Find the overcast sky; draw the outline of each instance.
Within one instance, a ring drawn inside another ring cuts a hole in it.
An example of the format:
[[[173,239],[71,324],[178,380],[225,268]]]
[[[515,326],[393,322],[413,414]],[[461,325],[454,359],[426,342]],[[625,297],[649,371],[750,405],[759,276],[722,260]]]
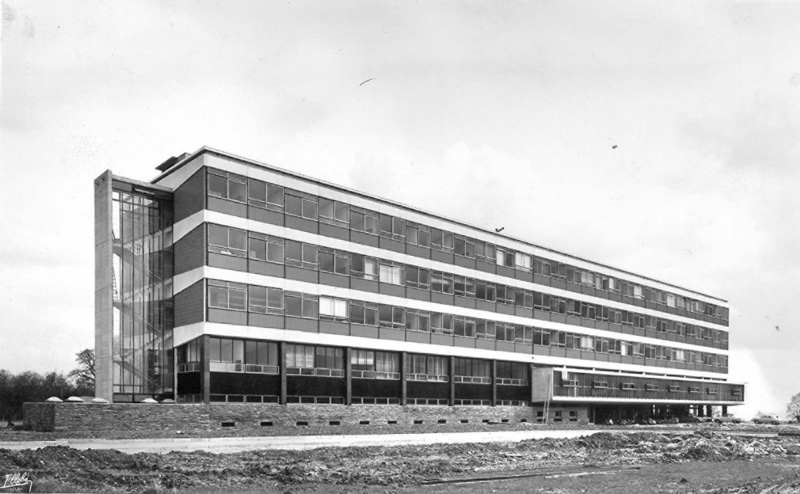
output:
[[[799,392],[800,180],[800,3],[736,2],[291,2],[237,1],[37,2],[9,0],[3,2],[0,120],[0,281],[0,369],[45,371],[72,369],[75,352],[93,345],[93,179],[107,169],[129,178],[151,180],[164,159],[206,145],[490,228],[504,226],[508,235],[727,299],[731,304],[731,378],[748,384],[748,407],[736,409],[748,419],[758,410],[782,413],[790,396]]]

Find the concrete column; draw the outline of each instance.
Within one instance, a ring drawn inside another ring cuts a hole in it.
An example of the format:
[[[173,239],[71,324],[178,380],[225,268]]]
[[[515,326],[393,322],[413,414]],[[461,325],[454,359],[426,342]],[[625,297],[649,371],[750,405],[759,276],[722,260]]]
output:
[[[452,356],[448,357],[449,363],[449,381],[450,385],[449,394],[449,405],[454,407],[455,401],[455,384],[454,380],[455,366],[455,357]]]
[[[497,361],[492,359],[490,368],[491,388],[491,406],[496,406],[497,400],[497,382],[496,384],[497,376]]]
[[[408,356],[406,352],[400,352],[400,374],[401,378],[400,403],[404,407],[407,403],[407,389],[406,368]]]
[[[722,405],[722,412],[720,412],[724,415],[727,415],[728,413],[728,409],[727,405]]]
[[[713,406],[711,405],[707,405],[707,416],[709,417],[713,417]]]
[[[94,181],[94,220],[95,254],[95,345],[96,367],[95,396],[113,402],[113,285],[112,196],[112,174],[109,169]]]
[[[344,349],[345,369],[345,380],[346,384],[345,399],[345,405],[352,405],[352,374],[351,357],[352,349],[348,347]]]
[[[287,385],[286,362],[286,342],[279,342],[279,357],[280,392],[280,404],[285,405],[287,402]]]
[[[173,398],[177,403],[178,399],[178,383],[177,360],[177,348],[173,347],[171,351],[172,353],[172,364],[173,386]]]
[[[705,417],[705,407],[701,405],[697,405],[696,407],[697,411],[697,416],[700,417]]]
[[[202,397],[203,403],[207,404],[210,403],[210,335],[203,335],[200,340],[202,364],[201,368],[202,370]]]

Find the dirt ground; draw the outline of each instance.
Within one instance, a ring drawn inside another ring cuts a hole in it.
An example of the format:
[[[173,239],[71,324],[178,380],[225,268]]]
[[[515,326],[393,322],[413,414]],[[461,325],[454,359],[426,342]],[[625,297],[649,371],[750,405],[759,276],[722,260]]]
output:
[[[221,455],[206,453],[126,454],[112,450],[77,450],[58,446],[18,451],[0,450],[0,481],[5,473],[26,472],[34,483],[34,492],[215,492],[334,493],[355,492],[400,493],[423,492],[437,493],[520,492],[581,493],[601,492],[628,493],[664,492],[687,493],[800,493],[800,436],[776,436],[734,435],[728,430],[703,428],[663,433],[648,431],[619,433],[601,432],[585,438],[532,440],[515,443],[319,449],[308,451],[258,451]]]

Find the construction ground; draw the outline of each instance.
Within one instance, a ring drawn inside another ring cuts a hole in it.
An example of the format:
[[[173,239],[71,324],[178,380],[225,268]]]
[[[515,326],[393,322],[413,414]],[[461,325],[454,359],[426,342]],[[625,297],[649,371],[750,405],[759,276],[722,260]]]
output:
[[[302,448],[268,449],[246,445],[237,452],[213,453],[201,447],[170,451],[168,447],[133,453],[118,451],[112,442],[63,433],[0,432],[0,476],[16,474],[32,480],[32,492],[195,492],[342,493],[435,493],[532,492],[563,493],[736,493],[771,494],[800,493],[800,425],[760,426],[752,424],[675,424],[654,426],[553,428],[523,424],[482,424],[469,430],[432,427],[425,435],[432,444],[419,444],[419,435],[408,434],[410,445],[395,440],[398,429],[372,430],[379,435],[393,433],[390,446],[373,439],[367,446],[327,446],[323,443]],[[118,444],[147,443],[142,437],[118,437]],[[453,434],[468,435],[456,443],[434,443]],[[499,436],[499,442],[468,442],[469,436],[482,441],[487,434]],[[211,444],[196,438],[176,440],[176,444]],[[301,437],[313,437],[313,431],[297,430]],[[341,435],[358,434],[358,430],[338,430]],[[24,485],[13,489],[0,489],[2,493],[29,488]],[[160,433],[161,443],[167,442],[168,436]]]

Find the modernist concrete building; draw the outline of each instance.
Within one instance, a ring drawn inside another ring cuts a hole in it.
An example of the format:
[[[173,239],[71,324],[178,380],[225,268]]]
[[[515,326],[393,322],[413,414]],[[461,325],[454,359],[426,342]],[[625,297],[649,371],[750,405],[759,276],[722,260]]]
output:
[[[97,395],[115,402],[136,402],[148,397],[171,398],[183,403],[365,404],[494,407],[527,407],[533,420],[600,420],[660,414],[709,413],[711,408],[743,403],[745,386],[728,382],[729,309],[722,299],[573,256],[427,212],[212,149],[204,148],[162,163],[153,182],[141,182],[105,173],[95,181],[96,219],[96,323]]]

